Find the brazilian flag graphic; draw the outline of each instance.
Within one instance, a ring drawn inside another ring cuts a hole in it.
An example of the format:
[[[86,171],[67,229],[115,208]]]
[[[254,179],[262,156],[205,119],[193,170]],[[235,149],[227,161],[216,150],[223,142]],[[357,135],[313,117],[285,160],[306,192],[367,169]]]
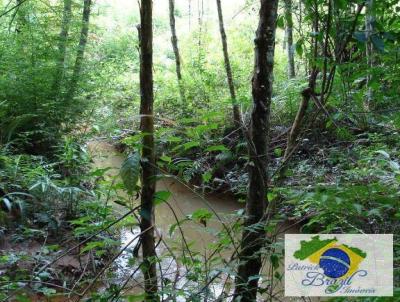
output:
[[[318,236],[314,236],[308,241],[304,240],[300,242],[301,248],[294,253],[294,258],[301,260],[309,260],[311,263],[316,264],[323,270],[325,276],[334,279],[345,279],[349,277],[358,270],[360,263],[366,258],[367,254],[363,251],[357,248],[349,246],[345,244],[340,244],[336,238],[323,240]]]

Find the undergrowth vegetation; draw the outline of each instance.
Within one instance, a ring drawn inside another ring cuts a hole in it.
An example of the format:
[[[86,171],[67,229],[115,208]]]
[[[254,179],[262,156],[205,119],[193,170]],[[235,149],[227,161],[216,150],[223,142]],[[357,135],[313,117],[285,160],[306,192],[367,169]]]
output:
[[[282,237],[284,232],[394,234],[394,298],[336,298],[329,301],[398,301],[400,286],[400,111],[399,102],[400,72],[399,55],[400,29],[399,4],[394,0],[375,2],[372,12],[367,6],[370,1],[336,0],[291,0],[293,16],[285,18],[286,4],[280,2],[276,26],[273,90],[268,119],[268,131],[263,136],[268,143],[264,202],[268,207],[269,223],[245,226],[251,168],[256,165],[251,156],[251,130],[254,123],[252,86],[254,55],[254,38],[260,1],[223,1],[232,83],[227,82],[227,61],[221,48],[215,1],[177,1],[174,12],[181,62],[181,79],[177,74],[176,54],[172,45],[167,1],[156,1],[153,23],[154,133],[143,132],[140,73],[143,59],[140,53],[140,17],[138,5],[132,1],[20,0],[0,1],[0,206],[0,301],[50,301],[54,297],[92,301],[150,301],[143,291],[145,281],[141,273],[154,264],[158,271],[158,301],[230,301],[238,272],[242,230],[264,232],[265,245],[255,254],[260,255],[263,269],[247,281],[259,280],[258,297],[270,302],[282,297],[284,247]],[[151,202],[155,209],[148,212],[138,204],[147,183],[141,176],[149,160],[143,157],[144,140],[154,134],[155,174],[151,181],[161,187],[152,193]],[[145,260],[139,253],[143,245],[142,221],[155,219],[155,256]],[[235,104],[240,110],[240,127],[236,127],[231,114]],[[294,60],[295,75],[288,75],[290,50]],[[287,38],[287,27],[292,27],[292,43]],[[222,207],[215,197],[228,198]],[[93,146],[100,143],[100,151]]]

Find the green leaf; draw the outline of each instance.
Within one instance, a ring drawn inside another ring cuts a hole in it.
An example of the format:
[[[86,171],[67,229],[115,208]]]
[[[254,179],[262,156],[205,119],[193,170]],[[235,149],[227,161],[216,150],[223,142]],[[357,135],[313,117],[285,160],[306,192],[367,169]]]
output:
[[[276,148],[274,149],[274,153],[277,157],[281,157],[283,152],[282,148]]]
[[[173,136],[169,136],[168,138],[167,136],[167,141],[172,143],[173,142],[180,142],[183,140],[179,137]]]
[[[208,171],[203,174],[202,175],[202,179],[204,183],[208,183],[211,179],[212,177],[212,173],[209,171]]]
[[[276,194],[278,193],[273,192],[269,192],[268,191],[267,196],[268,201],[272,201],[276,199],[278,195]]]
[[[160,159],[161,160],[165,162],[170,163],[172,162],[172,158],[168,156],[161,156]]]
[[[153,201],[154,204],[157,205],[161,204],[167,201],[172,195],[172,193],[168,191],[159,191],[155,193]]]
[[[303,53],[303,40],[298,40],[295,45],[295,49],[297,54],[301,57],[302,57]]]
[[[345,0],[334,0],[335,7],[339,9],[345,9],[348,2]]]
[[[207,152],[218,151],[228,151],[230,150],[223,145],[214,145],[216,146],[212,146],[208,147],[205,151]]]
[[[367,40],[366,36],[364,32],[354,32],[354,34],[353,35],[356,40],[360,42],[365,43]]]
[[[177,227],[185,222],[189,221],[189,219],[187,218],[185,218],[181,220],[176,223],[171,225],[169,229],[169,234],[171,237],[174,232],[176,228]]]
[[[51,296],[57,293],[57,291],[55,289],[46,287],[43,287],[38,290],[43,293],[46,296]]]
[[[192,141],[194,142],[189,142],[182,145],[184,150],[186,151],[192,148],[197,147],[201,144],[197,141]]]
[[[381,52],[384,52],[384,42],[382,38],[378,35],[374,34],[376,35],[372,35],[371,38],[372,43],[377,50]]]
[[[271,254],[270,256],[270,260],[272,265],[274,269],[277,269],[279,266],[279,255],[275,254]]]
[[[105,246],[105,242],[103,241],[95,241],[87,243],[85,247],[81,250],[81,254],[86,253],[84,252],[90,251],[97,248],[103,248]]]
[[[124,186],[130,195],[135,191],[136,191],[138,179],[139,179],[140,171],[140,161],[141,157],[139,153],[135,151],[135,153],[131,155],[126,159],[122,165],[120,172],[121,177],[123,181]]]
[[[192,213],[190,216],[190,218],[196,221],[205,225],[206,225],[207,221],[213,217],[212,213],[207,210],[208,209],[200,208]]]
[[[383,150],[379,150],[374,153],[377,153],[383,156],[387,159],[390,159],[390,155],[385,151]]]
[[[376,209],[373,209],[369,210],[367,216],[377,216],[381,218],[382,218],[382,216],[380,212],[380,210],[375,208]]]
[[[108,171],[112,169],[109,167],[106,168],[101,168],[97,169],[90,173],[91,176],[95,177],[99,177],[104,176],[104,174]]]
[[[277,27],[283,29],[285,28],[284,15],[280,15],[277,20]]]
[[[389,164],[392,170],[394,171],[398,171],[400,170],[400,166],[399,163],[398,163],[395,161],[389,161]]]

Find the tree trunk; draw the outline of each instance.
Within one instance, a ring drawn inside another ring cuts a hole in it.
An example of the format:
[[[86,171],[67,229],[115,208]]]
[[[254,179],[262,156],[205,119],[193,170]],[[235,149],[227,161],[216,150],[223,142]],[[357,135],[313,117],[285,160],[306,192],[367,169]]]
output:
[[[72,100],[75,94],[80,75],[86,46],[88,38],[89,26],[90,14],[91,10],[92,0],[84,0],[84,5],[82,19],[82,25],[79,44],[78,47],[76,59],[68,91],[66,95],[66,101]]]
[[[204,0],[197,0],[198,18],[198,63],[200,64],[203,57],[202,50],[202,37],[203,25],[203,21],[202,2]]]
[[[373,92],[371,87],[369,87],[372,76],[371,71],[374,65],[374,49],[371,37],[372,37],[374,29],[375,16],[374,11],[374,0],[367,0],[366,3],[365,31],[366,43],[366,53],[367,63],[369,70],[367,74],[367,83],[366,81],[367,90],[365,107],[369,111],[371,103],[373,99]]]
[[[26,21],[25,12],[21,8],[22,4],[26,1],[22,0],[16,0],[16,7],[15,12],[13,16],[13,19],[16,18],[16,24],[15,31],[17,34],[22,32],[24,27],[26,26]]]
[[[303,124],[303,120],[305,116],[311,96],[313,92],[310,88],[307,88],[302,91],[302,100],[300,103],[295,119],[293,123],[287,139],[287,146],[285,150],[283,161],[284,165],[288,161],[294,151],[295,151],[297,138],[298,138]],[[281,171],[281,178],[283,178],[286,170],[282,166]]]
[[[175,15],[174,16],[175,10],[174,0],[169,0],[169,15],[171,31],[172,37],[171,35],[171,40],[173,48],[175,58],[176,66],[176,72],[179,89],[180,96],[182,104],[185,104],[186,102],[185,94],[182,80],[181,65],[181,59],[179,50],[178,45],[178,40],[176,32]]]
[[[310,61],[311,70],[309,72],[309,76],[308,87],[302,91],[302,99],[290,132],[287,139],[287,144],[286,149],[284,155],[282,166],[280,169],[279,174],[280,184],[283,180],[287,169],[288,162],[290,158],[293,154],[296,148],[296,142],[300,134],[303,123],[305,116],[306,111],[310,100],[315,91],[316,82],[319,71],[316,65],[316,61],[318,56],[318,41],[317,37],[313,37],[312,47],[311,51],[313,56]],[[315,10],[313,16],[314,18],[312,27],[314,32],[318,32],[319,28],[318,6],[315,6]]]
[[[59,35],[58,54],[56,69],[54,77],[54,83],[53,81],[52,91],[53,97],[57,98],[60,92],[60,88],[64,75],[64,69],[66,53],[67,43],[72,13],[72,0],[64,0],[64,6],[62,22],[61,27],[61,31]]]
[[[295,64],[294,57],[293,36],[293,29],[292,8],[292,0],[285,0],[285,24],[286,26],[285,31],[285,35],[287,44],[288,66],[288,77],[290,78],[294,78],[295,76]]]
[[[261,266],[261,251],[264,244],[265,236],[264,223],[268,214],[266,210],[267,183],[268,155],[268,140],[270,124],[270,110],[272,93],[275,39],[278,0],[261,0],[260,17],[255,42],[255,63],[252,84],[253,106],[251,118],[251,125],[249,143],[248,147],[250,160],[249,167],[249,184],[246,207],[246,217],[242,236],[238,273],[235,282],[234,299],[241,297],[241,302],[256,301],[258,286],[258,276]]]
[[[141,102],[140,107],[141,123],[140,127],[143,134],[142,163],[142,179],[141,202],[141,220],[140,224],[141,232],[144,232],[141,236],[142,249],[144,262],[142,268],[145,280],[146,301],[158,301],[157,288],[156,256],[154,232],[154,209],[153,200],[156,188],[156,168],[154,138],[154,130],[153,107],[154,98],[153,85],[153,44],[152,15],[152,0],[141,0],[141,8],[140,13],[141,19],[140,30],[140,84]]]
[[[222,11],[221,0],[216,0],[219,20],[219,25],[223,50],[225,67],[226,71],[228,85],[229,87],[232,104],[233,114],[233,120],[235,128],[239,130],[241,124],[240,119],[240,110],[237,102],[235,90],[232,73],[228,50],[226,33],[225,31]]]

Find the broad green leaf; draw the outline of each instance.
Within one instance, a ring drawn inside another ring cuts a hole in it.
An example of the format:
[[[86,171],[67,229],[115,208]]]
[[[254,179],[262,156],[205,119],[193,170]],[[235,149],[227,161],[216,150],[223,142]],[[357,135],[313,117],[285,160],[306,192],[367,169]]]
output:
[[[285,28],[285,20],[284,15],[280,15],[277,20],[277,27],[283,29]]]
[[[376,209],[373,209],[369,210],[367,216],[375,216],[382,217],[381,214],[380,210],[375,208]]]
[[[205,149],[207,150],[204,151],[208,152],[217,151],[228,151],[230,150],[223,145],[214,145],[216,146],[211,146]]]
[[[153,201],[154,204],[157,205],[161,204],[167,201],[171,197],[172,193],[168,191],[159,191],[155,193]]]
[[[189,142],[182,145],[184,150],[186,151],[192,148],[197,147],[201,144],[197,141],[192,141],[194,142]]]
[[[192,213],[189,217],[194,220],[205,225],[206,225],[207,221],[212,218],[213,214],[206,209],[202,208],[200,208]]]
[[[182,140],[182,138],[174,136],[169,136],[168,138],[167,136],[167,141],[172,143],[175,142],[181,142]]]
[[[206,172],[202,174],[202,179],[204,183],[208,183],[211,179],[212,177],[212,173],[209,171]]]
[[[384,50],[384,43],[383,39],[378,35],[376,34],[371,36],[371,40],[374,46],[378,51],[383,52]]]
[[[390,155],[385,151],[383,150],[379,150],[374,153],[376,153],[380,154],[386,158],[386,159],[390,159]]]
[[[279,266],[279,255],[275,254],[271,254],[270,256],[270,260],[272,265],[274,269],[277,269]]]
[[[103,241],[93,241],[95,242],[91,242],[87,243],[85,247],[81,250],[81,254],[86,253],[84,252],[90,251],[97,248],[103,248],[105,246],[105,242]]]
[[[353,35],[356,40],[360,42],[365,43],[367,40],[366,36],[364,32],[354,32],[354,34]]]
[[[277,157],[281,157],[283,153],[283,152],[282,148],[276,148],[274,149],[274,153]]]
[[[398,171],[400,170],[400,166],[399,163],[398,163],[395,161],[389,161],[389,164],[392,170],[394,171]]]
[[[140,161],[141,157],[139,153],[135,152],[126,159],[122,165],[120,172],[121,177],[123,181],[124,186],[129,194],[133,194],[137,187],[137,183],[139,179],[140,173]]]
[[[303,54],[303,40],[300,40],[296,42],[295,47],[296,52],[301,58]]]
[[[160,159],[161,160],[165,162],[170,163],[172,162],[172,158],[168,156],[161,156]]]

